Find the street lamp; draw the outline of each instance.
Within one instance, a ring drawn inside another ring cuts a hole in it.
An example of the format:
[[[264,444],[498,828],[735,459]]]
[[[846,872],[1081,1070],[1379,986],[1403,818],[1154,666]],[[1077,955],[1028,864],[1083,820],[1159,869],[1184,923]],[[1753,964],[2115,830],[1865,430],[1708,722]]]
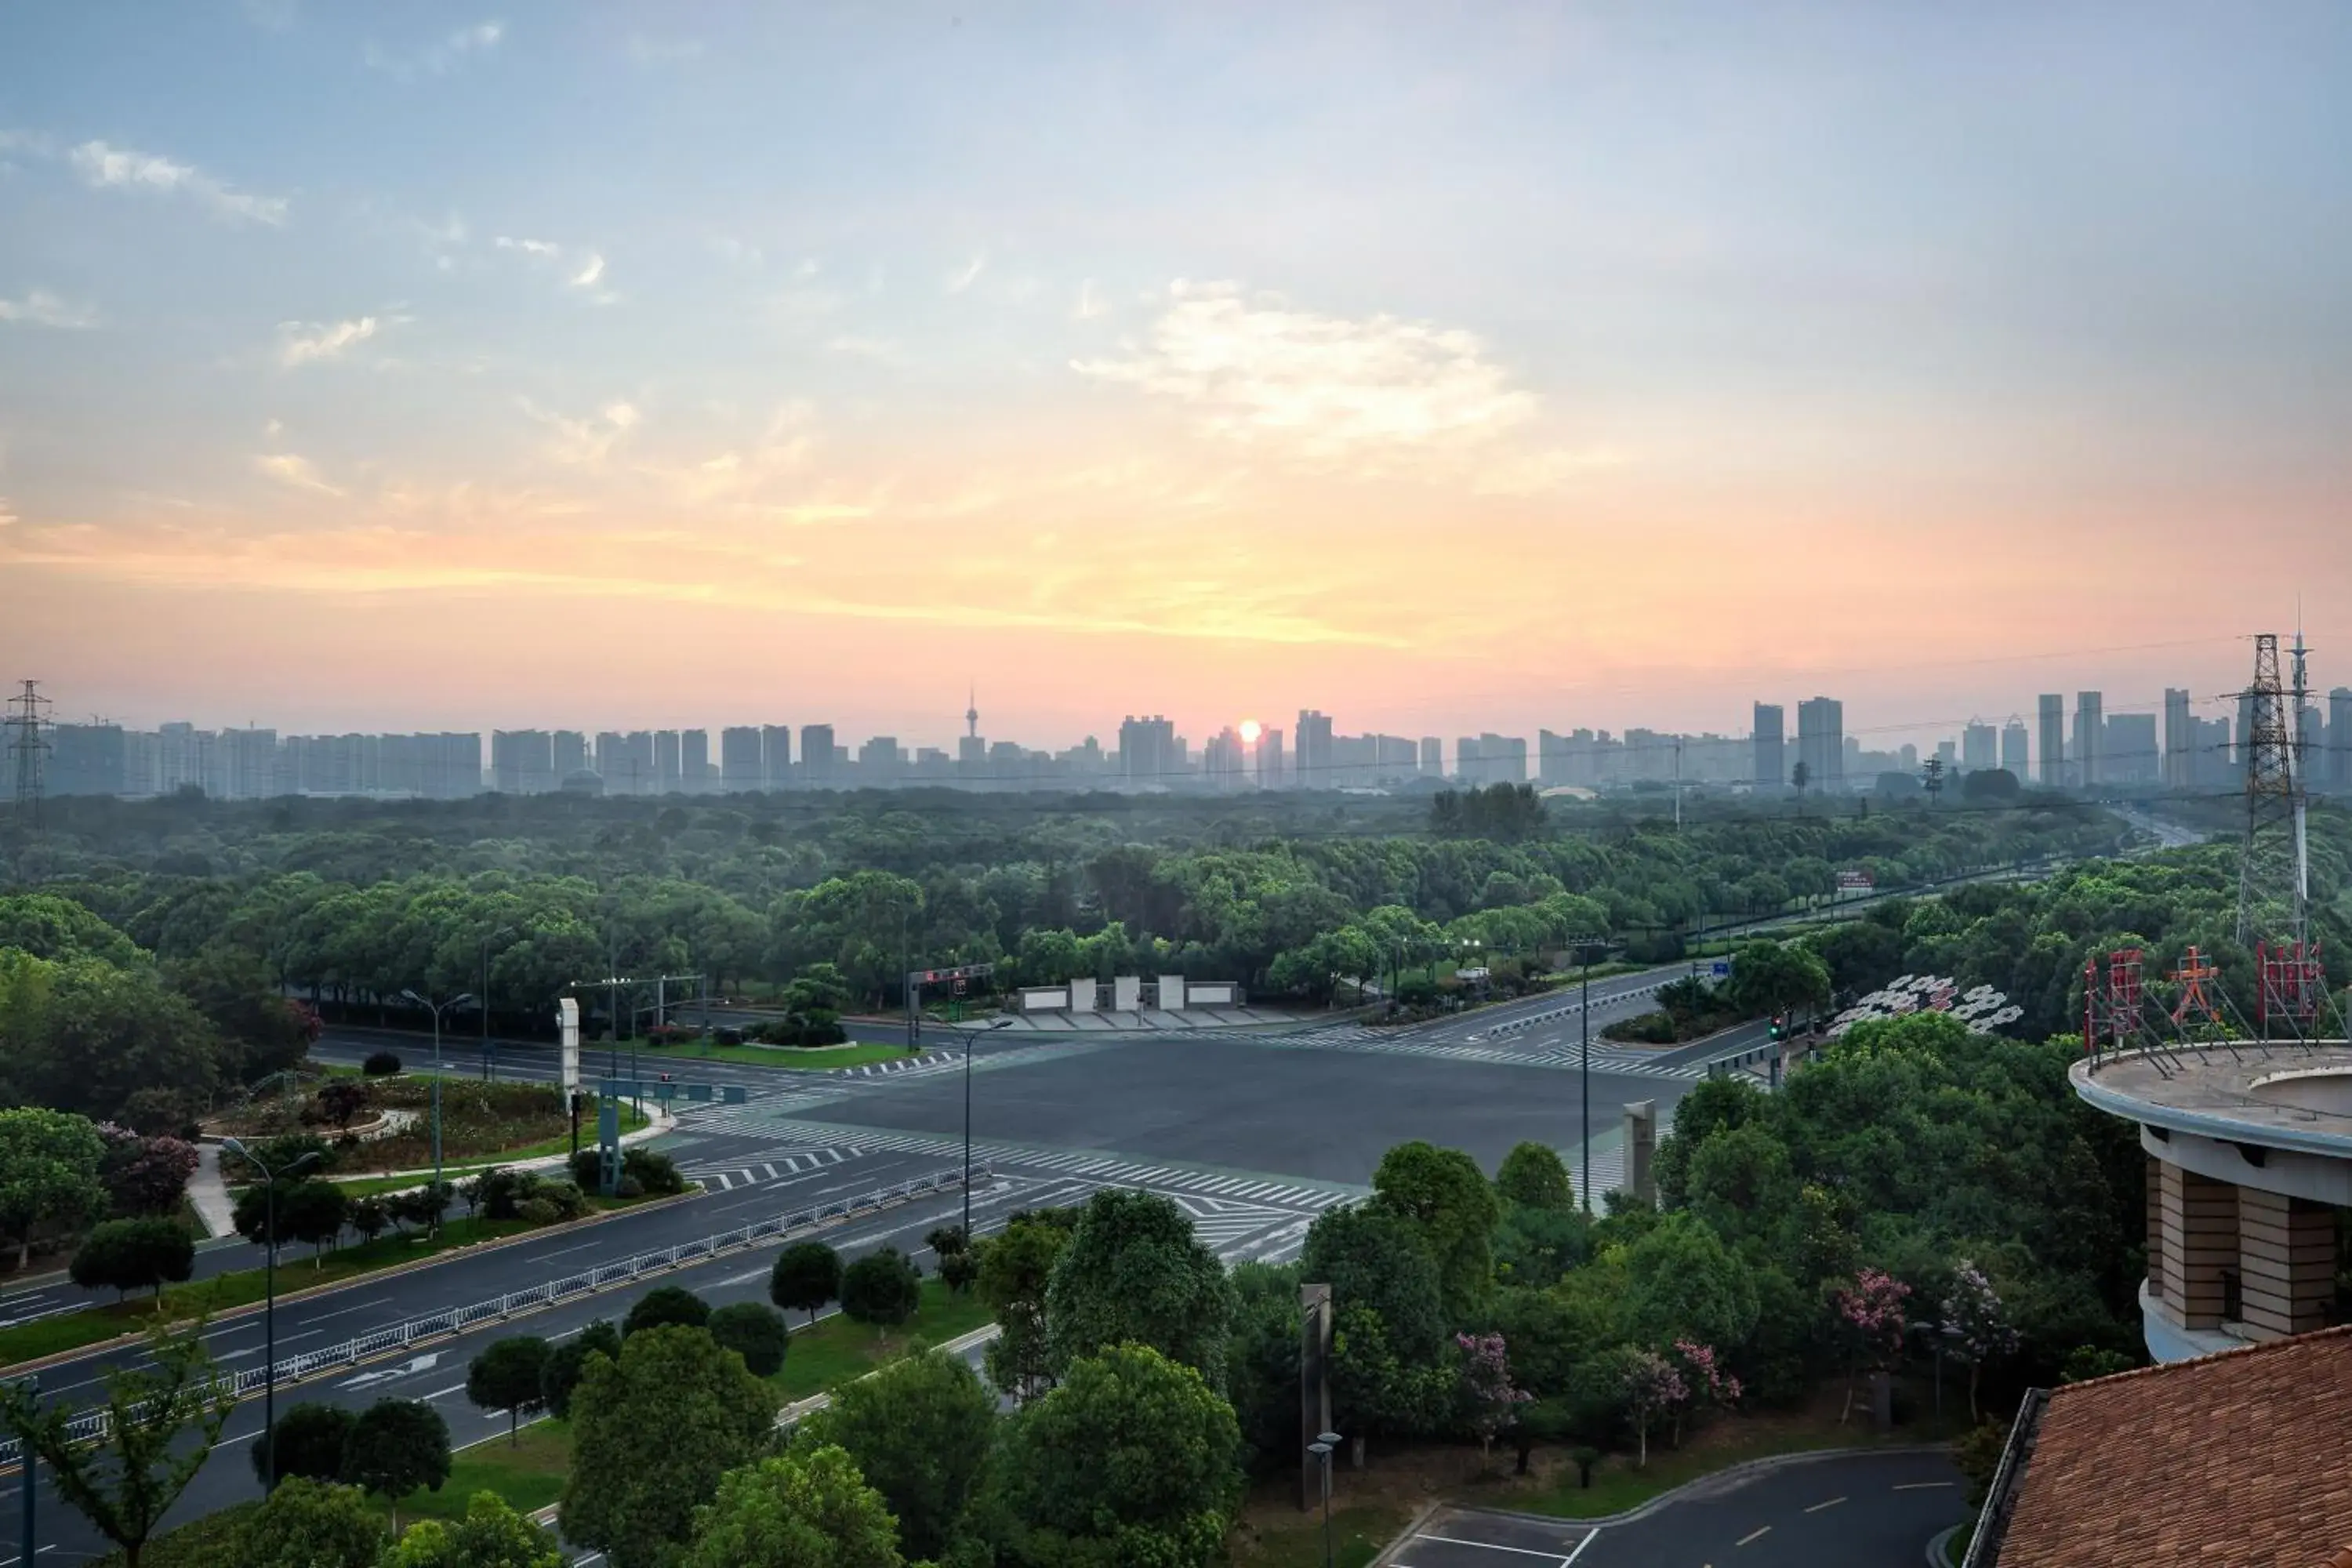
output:
[[[482,1060],[482,1075],[484,1081],[495,1081],[490,1034],[489,952],[492,943],[501,937],[518,933],[518,927],[509,924],[487,934],[480,940],[480,985],[478,993],[481,1019],[480,1047]]]
[[[222,1145],[261,1172],[265,1189],[265,1441],[269,1445],[264,1491],[273,1491],[279,1457],[275,1448],[274,1413],[275,1357],[274,1352],[274,1267],[278,1238],[275,1226],[275,1190],[278,1182],[318,1160],[318,1151],[307,1151],[274,1171],[266,1164],[239,1139],[225,1138]]]
[[[431,1113],[435,1188],[441,1187],[443,1176],[442,1093],[441,1084],[442,1058],[441,1047],[444,1012],[456,1010],[474,1001],[471,994],[463,994],[437,1003],[429,1001],[413,989],[404,989],[400,995],[430,1012],[434,1025],[434,1073],[431,1090]]]
[[[965,1047],[963,1078],[964,1100],[963,1165],[962,1177],[962,1226],[966,1247],[970,1248],[971,1234],[971,1064],[976,1035],[1009,1026],[1013,1019],[1000,1016],[976,1029],[961,1031]]]
[[[1333,1568],[1334,1561],[1330,1525],[1330,1508],[1332,1493],[1331,1466],[1332,1455],[1344,1439],[1341,1434],[1324,1432],[1307,1447],[1307,1451],[1319,1459],[1323,1513],[1323,1530],[1325,1552],[1325,1568]]]

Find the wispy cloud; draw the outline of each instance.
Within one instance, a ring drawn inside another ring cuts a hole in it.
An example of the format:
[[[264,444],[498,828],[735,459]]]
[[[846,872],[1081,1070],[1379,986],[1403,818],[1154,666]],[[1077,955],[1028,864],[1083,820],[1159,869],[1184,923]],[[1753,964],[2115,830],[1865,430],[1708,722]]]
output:
[[[342,496],[346,492],[326,480],[307,458],[293,453],[258,454],[251,459],[254,469],[260,474],[289,488],[331,496]]]
[[[363,58],[367,66],[404,81],[420,77],[446,75],[472,59],[487,55],[498,47],[505,36],[504,23],[491,19],[457,29],[417,51],[404,54],[390,52],[371,40],[365,47]]]
[[[1072,311],[1072,319],[1078,321],[1087,321],[1099,318],[1107,313],[1108,306],[1092,279],[1087,279],[1081,283]]]
[[[621,296],[603,285],[606,264],[601,252],[572,247],[542,239],[500,236],[493,239],[495,248],[521,255],[537,266],[556,269],[562,287],[598,305],[616,302]]]
[[[1248,293],[1234,283],[1178,283],[1144,343],[1129,345],[1124,358],[1072,362],[1080,374],[1128,385],[1191,407],[1207,435],[1265,448],[1309,465],[1375,473],[1442,473],[1480,489],[1514,492],[1548,488],[1574,471],[1615,460],[1609,456],[1537,449],[1530,445],[1540,405],[1467,331],[1381,314],[1355,320],[1298,310],[1278,296]]]
[[[960,295],[967,291],[983,273],[988,264],[988,253],[983,250],[975,254],[966,265],[950,273],[945,280],[946,291],[952,295]]]
[[[69,163],[87,184],[98,189],[119,189],[185,195],[196,200],[226,218],[275,225],[284,223],[289,205],[285,198],[258,196],[236,190],[189,165],[163,155],[114,146],[94,139],[75,146],[69,155]]]
[[[526,399],[520,405],[527,415],[552,433],[547,454],[559,463],[593,469],[602,468],[615,447],[640,424],[640,413],[631,403],[616,400],[592,416],[575,418],[547,410]]]
[[[19,299],[0,298],[0,323],[19,323],[65,330],[85,329],[96,326],[100,321],[95,311],[88,308],[74,306],[45,289],[34,289]]]
[[[288,322],[280,323],[280,363],[289,368],[341,356],[345,350],[375,336],[379,327],[378,317],[365,316],[357,319],[325,324]]]

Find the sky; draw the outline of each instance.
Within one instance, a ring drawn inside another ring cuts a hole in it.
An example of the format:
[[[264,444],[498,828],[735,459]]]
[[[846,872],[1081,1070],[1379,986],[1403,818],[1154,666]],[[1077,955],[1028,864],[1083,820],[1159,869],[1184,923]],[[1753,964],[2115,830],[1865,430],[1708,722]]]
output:
[[[1058,745],[1158,712],[1192,732],[1318,706],[1344,731],[1745,730],[1751,701],[1843,696],[1850,731],[1893,735],[2027,712],[2038,690],[2106,689],[2110,712],[2245,684],[2252,631],[2307,629],[2320,686],[2352,680],[2352,9],[2335,5],[1480,4],[340,5],[270,0],[84,6],[26,0],[0,16],[0,677],[41,679],[60,716],[313,730],[809,723],[942,742],[976,686],[984,733]]]

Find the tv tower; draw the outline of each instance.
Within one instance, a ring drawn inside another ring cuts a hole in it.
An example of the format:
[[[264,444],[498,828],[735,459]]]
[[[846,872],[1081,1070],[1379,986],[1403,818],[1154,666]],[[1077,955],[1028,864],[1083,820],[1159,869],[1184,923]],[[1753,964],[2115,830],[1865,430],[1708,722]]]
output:
[[[968,737],[977,739],[977,731],[978,714],[976,705],[976,684],[970,689],[967,711],[964,716],[967,722]]]

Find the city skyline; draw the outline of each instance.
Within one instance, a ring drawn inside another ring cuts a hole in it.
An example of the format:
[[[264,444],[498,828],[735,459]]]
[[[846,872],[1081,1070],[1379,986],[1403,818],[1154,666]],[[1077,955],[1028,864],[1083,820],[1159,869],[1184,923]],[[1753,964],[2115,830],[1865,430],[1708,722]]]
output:
[[[1614,13],[1347,7],[967,14],[954,6],[651,16],[608,5],[352,9],[289,3],[237,7],[7,8],[0,54],[43,63],[0,92],[0,563],[13,581],[0,666],[45,679],[75,710],[320,731],[831,714],[851,729],[951,735],[971,679],[1010,731],[1081,735],[1132,700],[1198,728],[1318,705],[1411,732],[1578,721],[1730,731],[1755,696],[1835,691],[1856,710],[1925,723],[2004,718],[2042,689],[2221,692],[2243,684],[2241,628],[2305,621],[2322,650],[2352,643],[2352,560],[2332,548],[2352,474],[2352,315],[2336,275],[2352,219],[2328,147],[2352,141],[2352,16],[2326,5],[2147,10],[2134,28],[2063,7],[1952,22],[1922,10],[1686,5]]]

